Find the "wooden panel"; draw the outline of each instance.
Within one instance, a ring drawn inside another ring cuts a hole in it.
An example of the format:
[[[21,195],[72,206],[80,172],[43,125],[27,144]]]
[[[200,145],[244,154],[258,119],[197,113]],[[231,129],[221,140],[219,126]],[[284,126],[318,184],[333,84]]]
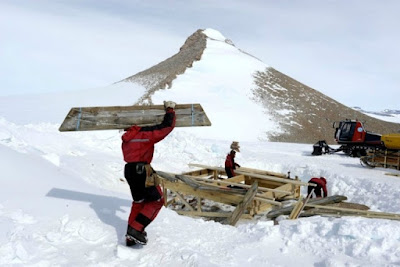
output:
[[[227,219],[227,223],[233,226],[236,225],[237,222],[240,218],[250,203],[254,198],[257,192],[258,184],[257,182],[254,182],[250,189],[247,192],[244,197],[242,202],[239,203],[235,209],[232,214],[232,216]]]
[[[81,131],[100,130],[121,129],[125,129],[133,125],[147,126],[161,123],[165,113],[163,105],[150,105],[148,106],[116,106],[94,107],[75,107],[71,109],[59,129],[60,132],[69,131]],[[175,106],[176,120],[176,127],[210,126],[211,124],[205,112],[200,104],[179,104]]]

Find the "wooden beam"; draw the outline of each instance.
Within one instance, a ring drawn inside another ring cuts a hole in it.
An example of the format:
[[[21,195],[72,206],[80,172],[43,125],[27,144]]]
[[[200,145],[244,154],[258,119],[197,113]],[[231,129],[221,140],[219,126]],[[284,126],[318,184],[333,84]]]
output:
[[[312,183],[300,182],[302,181],[286,178],[282,178],[264,175],[261,175],[243,171],[239,170],[235,170],[235,173],[239,174],[243,174],[243,175],[260,179],[265,180],[275,181],[285,183],[289,183],[298,185],[309,186],[316,186],[316,185]],[[190,162],[189,166],[194,167],[205,168],[217,170],[222,170],[222,168],[220,167],[216,167],[199,164],[191,163]]]
[[[245,176],[243,175],[236,175],[236,176],[229,178],[228,178],[223,181],[235,183],[242,182],[245,180]]]
[[[289,219],[293,220],[294,219],[295,219],[300,212],[301,207],[302,209],[303,199],[301,195],[298,201],[297,201],[293,207],[293,208],[289,216]]]
[[[196,211],[187,211],[175,210],[178,214],[188,216],[210,217],[214,217],[227,218],[231,216],[231,212],[208,212],[204,211],[200,212]],[[242,214],[241,217],[243,219],[253,219],[251,218],[253,217],[248,214]]]
[[[254,173],[258,174],[265,175],[273,176],[283,178],[288,178],[288,176],[284,174],[275,172],[268,171],[255,169],[250,168],[246,167],[240,167],[239,169],[242,171],[250,173]]]
[[[354,215],[358,215],[366,217],[377,218],[376,216],[379,216],[379,218],[384,218],[396,220],[400,220],[400,214],[381,212],[365,210],[361,210],[344,208],[337,207],[327,206],[312,204],[308,204],[305,206],[310,207],[315,209],[324,210],[330,210],[338,212],[346,213],[350,215],[352,214]]]
[[[184,198],[181,194],[175,191],[174,192],[178,197],[189,209],[193,211],[195,210]]]
[[[304,182],[299,181],[301,180],[297,180],[286,178],[281,178],[264,175],[255,174],[251,173],[244,172],[239,170],[236,170],[235,173],[240,174],[244,174],[242,175],[253,177],[251,178],[256,178],[264,180],[275,181],[284,183],[288,183],[298,185],[307,186],[311,185],[312,186],[316,186],[315,184]]]
[[[201,206],[202,205],[201,200],[202,200],[201,197],[197,197],[197,211],[201,212],[202,211]]]
[[[237,222],[240,218],[250,203],[254,198],[257,192],[258,184],[256,180],[246,194],[245,195],[242,202],[240,202],[232,213],[232,216],[227,219],[227,223],[233,226],[235,226]]]
[[[333,196],[331,196],[326,198],[314,199],[310,199],[308,204],[304,207],[304,209],[309,208],[311,204],[320,204],[324,205],[329,204],[341,202],[348,199],[346,198],[348,197],[337,195]],[[293,206],[283,207],[285,208],[276,209],[271,211],[267,214],[267,218],[275,218],[281,215],[286,215],[290,214],[294,207]]]
[[[215,180],[206,179],[194,176],[191,176],[189,177],[199,181],[203,181],[207,182],[211,184],[229,185],[233,185],[244,188],[251,188],[251,186],[249,185],[231,182],[230,183],[231,180],[230,179],[220,180],[215,181]],[[287,194],[291,194],[292,193],[291,191],[287,191],[276,189],[267,188],[263,187],[258,187],[259,192],[260,191],[267,192],[275,192]]]
[[[304,210],[304,208],[310,199],[311,197],[314,192],[314,187],[307,196],[305,200],[303,202],[300,209],[296,214],[294,218],[295,219],[297,219],[302,211]]]
[[[192,187],[182,182],[171,182],[167,180],[166,180],[164,185],[169,189],[171,190],[180,192],[184,194],[196,196],[199,196],[203,198],[222,203],[232,205],[236,205],[242,200],[243,196],[244,195],[234,194],[228,194],[230,193],[221,194],[221,192],[206,190],[199,190]]]
[[[274,200],[273,198],[266,197],[266,196],[258,193],[254,199],[259,201],[265,203],[271,204],[277,206],[282,206],[282,203]],[[225,187],[221,188],[220,187],[216,187],[212,189],[220,189],[221,189],[220,194],[229,193],[231,192],[227,191],[224,190],[228,189],[231,190],[235,190],[235,189],[230,189]],[[210,185],[210,183],[201,181],[199,181],[200,184],[209,185]],[[236,192],[239,194],[244,195],[247,190],[243,189],[243,192]],[[203,191],[208,189],[200,189],[203,190]],[[217,192],[217,190],[212,190],[215,191]],[[240,190],[241,189],[237,189],[236,190]]]
[[[400,174],[392,173],[385,173],[385,175],[393,176],[400,177]]]
[[[257,194],[255,198],[253,199],[258,200],[262,202],[272,204],[278,206],[282,206],[282,203],[275,201],[273,198],[269,197],[266,196],[261,194]],[[209,186],[209,183],[204,182],[200,181],[200,183],[208,184]],[[247,187],[250,188],[250,186]]]

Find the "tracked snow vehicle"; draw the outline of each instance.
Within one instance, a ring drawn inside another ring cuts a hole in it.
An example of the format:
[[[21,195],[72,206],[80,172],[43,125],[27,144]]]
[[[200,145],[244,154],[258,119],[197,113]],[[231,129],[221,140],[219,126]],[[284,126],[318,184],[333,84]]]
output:
[[[391,134],[383,135],[366,131],[361,122],[357,120],[346,120],[338,122],[340,124],[334,123],[335,132],[334,136],[337,144],[342,145],[336,149],[329,146],[324,139],[319,141],[313,145],[313,150],[312,155],[330,154],[342,151],[349,156],[360,157],[361,163],[370,167],[380,167],[400,169],[400,134]]]

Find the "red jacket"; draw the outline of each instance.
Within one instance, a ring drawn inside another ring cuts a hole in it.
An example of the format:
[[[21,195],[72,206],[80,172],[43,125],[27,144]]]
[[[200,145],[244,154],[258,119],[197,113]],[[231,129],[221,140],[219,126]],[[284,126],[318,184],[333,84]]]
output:
[[[126,133],[123,134],[122,139],[122,148],[124,159],[127,163],[134,162],[140,162],[151,163],[153,157],[154,149],[154,144],[162,140],[172,131],[175,126],[176,118],[175,113],[173,109],[168,109],[161,124],[150,126],[142,127],[135,125],[129,128]]]
[[[328,194],[326,184],[326,180],[324,180],[320,178],[314,178],[310,179],[309,183],[314,183],[318,185],[322,188],[324,195],[324,197],[327,197]]]
[[[229,153],[226,158],[225,165],[225,169],[230,169],[231,172],[234,177],[235,175],[234,169],[236,169],[236,167],[240,167],[239,164],[235,163],[234,158],[234,157]]]

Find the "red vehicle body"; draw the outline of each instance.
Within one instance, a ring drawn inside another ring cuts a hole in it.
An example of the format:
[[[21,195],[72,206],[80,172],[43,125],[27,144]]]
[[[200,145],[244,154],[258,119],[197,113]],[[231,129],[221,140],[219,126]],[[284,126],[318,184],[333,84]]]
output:
[[[328,146],[325,140],[318,141],[313,147],[314,147],[313,155],[319,155],[329,153],[333,153],[341,151],[349,155],[358,157],[365,156],[368,149],[384,148],[384,144],[381,140],[381,136],[382,135],[366,131],[361,122],[357,120],[343,120],[345,121],[340,121],[338,126],[336,128],[336,121],[333,125],[333,128],[335,128],[335,132],[334,137],[337,143],[341,145],[337,150]]]

